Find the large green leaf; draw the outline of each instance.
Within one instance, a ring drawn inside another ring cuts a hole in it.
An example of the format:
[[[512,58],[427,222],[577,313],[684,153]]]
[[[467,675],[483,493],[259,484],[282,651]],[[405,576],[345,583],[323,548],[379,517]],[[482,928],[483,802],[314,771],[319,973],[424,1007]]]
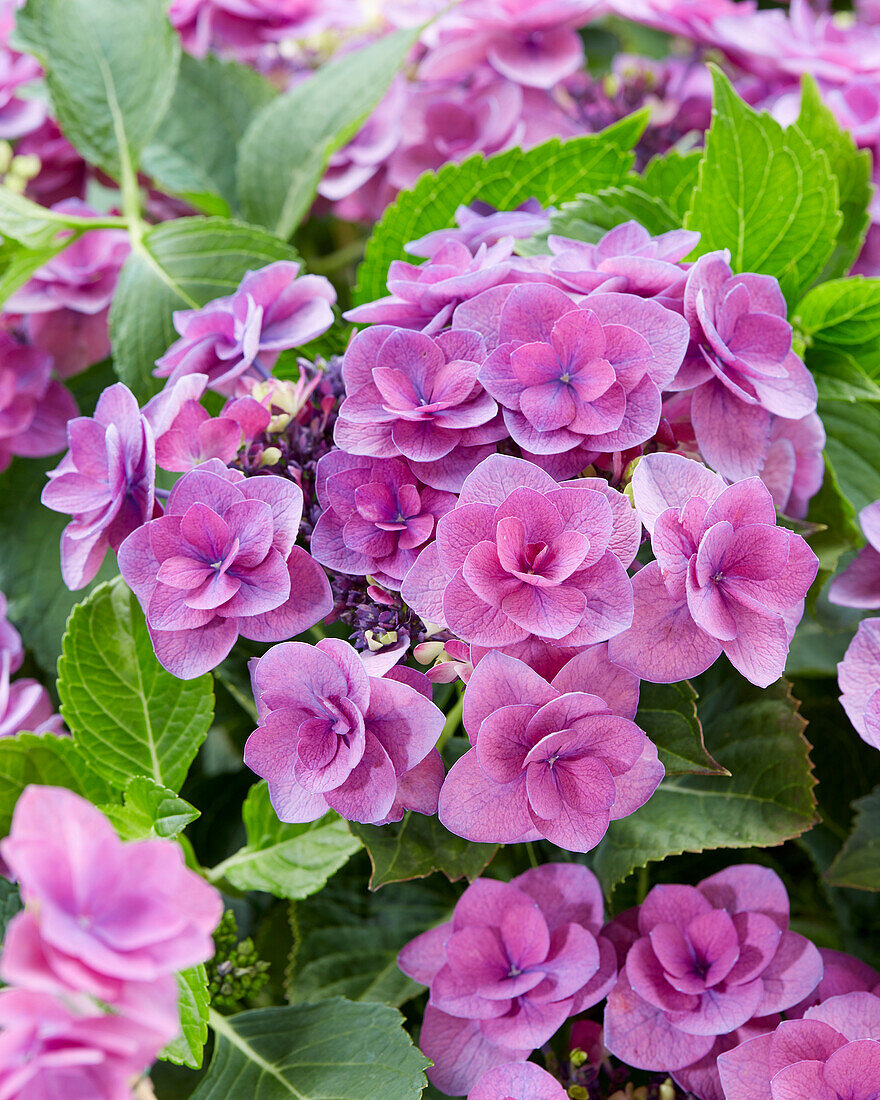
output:
[[[204,964],[176,974],[179,996],[178,1003],[182,1033],[161,1051],[159,1057],[163,1060],[197,1069],[202,1066],[204,1046],[207,1040],[210,997],[206,970]]]
[[[880,342],[880,279],[857,276],[825,282],[811,289],[797,306],[792,323],[807,340],[808,346],[828,344],[850,347],[857,349]]]
[[[429,1063],[414,1046],[402,1026],[403,1020],[398,1010],[385,1005],[350,1002],[339,998],[312,1005],[259,1009],[224,1018],[212,1011],[209,1020],[216,1037],[215,1052],[207,1075],[193,1094],[190,1100],[230,1100],[247,1097],[274,1100],[417,1100],[426,1083],[423,1071]]]
[[[17,37],[42,61],[56,116],[66,136],[89,161],[117,174],[129,172],[165,114],[174,89],[180,54],[179,40],[167,18],[162,0],[29,0],[17,17]]]
[[[811,144],[795,127],[785,130],[766,113],[756,113],[738,97],[728,79],[713,66],[713,113],[698,180],[686,221],[687,228],[701,231],[700,254],[728,247],[734,272],[762,272],[777,277],[788,300],[795,303],[819,275],[831,254],[843,221],[838,205],[838,186],[824,150]]]
[[[355,300],[359,304],[386,295],[386,277],[391,262],[405,257],[404,245],[433,230],[454,225],[454,214],[458,206],[480,200],[502,210],[511,209],[533,197],[546,206],[574,199],[579,195],[618,185],[624,181],[634,160],[631,150],[643,132],[648,116],[641,111],[596,134],[583,135],[565,142],[555,139],[527,151],[513,149],[487,159],[479,153],[460,164],[448,164],[435,173],[425,173],[410,191],[402,192],[386,211],[373,233],[359,272]]]
[[[827,433],[826,455],[832,467],[842,493],[857,512],[880,497],[880,406],[876,403],[820,399],[818,411]]]
[[[852,832],[824,877],[833,885],[880,892],[880,787],[852,804],[856,814],[855,822]]]
[[[242,814],[247,833],[248,844],[211,870],[207,875],[214,883],[224,879],[240,890],[261,890],[283,898],[304,898],[321,889],[328,880],[362,844],[349,833],[346,823],[332,812],[317,821],[304,824],[288,824],[280,822],[270,801],[266,782],[262,781],[251,788],[243,807]]]
[[[707,753],[696,705],[697,693],[687,680],[673,684],[653,684],[646,681],[641,684],[639,707],[635,721],[648,735],[658,748],[660,759],[668,774],[727,774],[725,769]]]
[[[20,243],[30,250],[56,246],[59,232],[75,230],[82,231],[98,227],[123,226],[125,221],[120,218],[89,218],[41,206],[5,186],[0,186],[0,234]],[[65,247],[69,241],[65,240],[61,247]]]
[[[178,219],[155,226],[139,241],[122,270],[110,314],[110,332],[115,367],[119,376],[141,400],[158,391],[164,383],[151,375],[156,361],[178,337],[172,322],[172,312],[203,306],[210,300],[233,292],[246,272],[279,260],[296,260],[294,249],[263,230],[219,217]]]
[[[178,791],[207,732],[214,711],[211,674],[187,681],[178,679],[163,669],[155,656],[142,611],[135,597],[119,579],[98,588],[71,616],[62,646],[58,684],[63,716],[77,743],[100,774],[120,788],[134,775],[144,775],[172,791]]]
[[[311,204],[330,156],[352,138],[385,94],[422,30],[418,27],[387,34],[360,50],[344,53],[321,67],[310,79],[300,83],[261,110],[247,129],[238,151],[238,187],[242,208],[250,221],[270,228],[277,236],[288,240]]]
[[[686,851],[777,845],[808,830],[816,819],[813,777],[808,744],[803,735],[805,723],[784,680],[764,690],[754,687],[721,665],[698,679],[699,711],[709,752],[730,772],[730,776],[685,776],[666,779],[645,806],[629,817],[613,822],[595,854],[594,869],[609,890],[639,866]]]
[[[153,838],[170,839],[175,837],[199,816],[199,811],[172,791],[162,787],[146,776],[135,776],[126,784],[123,794],[123,805],[113,804],[100,807],[112,822],[122,840]]]
[[[697,185],[702,157],[702,151],[696,149],[684,154],[673,150],[663,155],[654,157],[647,165],[642,174],[642,187],[648,193],[659,198],[676,216],[676,223],[679,227],[683,225],[690,206],[693,193]]]
[[[362,841],[368,852],[373,866],[370,888],[374,890],[389,883],[425,877],[440,870],[451,882],[466,877],[470,882],[481,873],[492,859],[497,849],[496,845],[469,842],[447,831],[436,817],[407,812],[400,822],[382,826],[349,823],[350,830]]]

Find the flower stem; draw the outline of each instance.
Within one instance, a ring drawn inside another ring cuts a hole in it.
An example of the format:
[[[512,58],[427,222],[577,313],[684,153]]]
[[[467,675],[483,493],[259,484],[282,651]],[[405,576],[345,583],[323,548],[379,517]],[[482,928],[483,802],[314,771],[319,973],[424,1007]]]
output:
[[[462,692],[455,704],[449,712],[445,723],[443,729],[437,742],[436,749],[441,750],[458,729],[461,723],[464,697]]]

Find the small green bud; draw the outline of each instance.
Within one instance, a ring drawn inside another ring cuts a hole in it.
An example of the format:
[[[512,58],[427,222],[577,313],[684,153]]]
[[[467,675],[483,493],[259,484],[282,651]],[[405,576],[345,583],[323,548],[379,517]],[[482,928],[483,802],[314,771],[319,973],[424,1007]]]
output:
[[[583,1066],[588,1060],[588,1054],[583,1050],[579,1048],[575,1048],[570,1052],[569,1061],[572,1067],[579,1068]]]

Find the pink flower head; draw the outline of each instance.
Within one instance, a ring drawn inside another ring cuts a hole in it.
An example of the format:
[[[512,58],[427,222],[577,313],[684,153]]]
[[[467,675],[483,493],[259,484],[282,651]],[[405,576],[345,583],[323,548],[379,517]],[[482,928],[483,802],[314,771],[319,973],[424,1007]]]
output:
[[[862,531],[868,543],[833,581],[829,590],[829,599],[832,603],[848,607],[873,610],[880,608],[880,501],[876,501],[861,510],[859,520]]]
[[[568,1018],[600,1002],[616,979],[614,948],[601,934],[603,907],[601,890],[594,874],[581,865],[552,863],[527,871],[508,883],[479,878],[460,897],[450,921],[416,937],[401,951],[397,961],[404,973],[431,989],[420,1037],[420,1048],[434,1063],[427,1076],[443,1092],[458,1096],[473,1089],[483,1074],[505,1063],[525,1060],[534,1049],[544,1044]]]
[[[263,368],[273,365],[280,351],[304,344],[325,332],[334,321],[332,306],[336,299],[335,290],[325,277],[310,275],[299,276],[300,264],[289,261],[278,261],[260,269],[247,272],[234,294],[213,300],[201,309],[175,312],[172,319],[180,336],[157,362],[154,374],[159,377],[170,377],[175,381],[184,375],[198,373],[207,375],[211,387],[226,392],[234,381],[252,367],[260,355]]]
[[[727,250],[704,255],[690,268],[684,293],[684,314],[691,328],[692,350],[674,386],[681,390],[697,386],[691,405],[691,416],[700,450],[708,464],[729,479],[738,480],[758,473],[767,455],[772,414],[797,419],[815,412],[817,397],[816,385],[809,371],[791,348],[791,327],[786,319],[786,305],[777,281],[772,276],[751,274],[732,275]]]
[[[714,1063],[732,1033],[792,1006],[815,987],[822,974],[822,959],[812,943],[789,929],[789,902],[785,887],[773,870],[746,864],[732,867],[702,881],[698,886],[655,885],[639,908],[636,936],[628,952],[617,984],[609,996],[605,1014],[605,1045],[616,1057],[637,1068],[670,1071],[683,1088],[692,1089],[707,1100],[723,1100]]]
[[[0,737],[13,736],[22,731],[38,733],[66,733],[61,715],[54,713],[49,695],[45,687],[35,680],[24,677],[11,682],[9,673],[10,661],[9,653],[0,651]]]
[[[180,35],[185,49],[197,57],[202,57],[212,48],[243,58],[252,58],[266,45],[291,37],[307,37],[332,26],[331,14],[339,18],[344,10],[340,4],[321,0],[172,0],[169,10],[169,18]]]
[[[4,594],[0,591],[0,670],[4,670],[8,673],[17,671],[23,662],[24,652],[21,636],[16,628],[7,618],[8,602]]]
[[[448,829],[470,840],[505,843],[547,839],[565,850],[588,852],[603,838],[610,821],[628,816],[646,802],[665,774],[655,747],[633,720],[638,697],[638,680],[612,665],[597,646],[570,660],[550,684],[520,660],[498,653],[488,654],[475,668],[465,691],[464,722],[473,747],[453,765],[440,795],[439,818]]]
[[[42,74],[41,66],[34,58],[17,52],[4,45],[0,49],[0,139],[8,141],[20,138],[38,128],[46,116],[45,103],[38,97],[22,97],[16,94],[22,86],[38,80]]]
[[[453,239],[437,251],[425,264],[417,265],[400,260],[391,262],[387,285],[391,295],[348,311],[343,315],[347,320],[357,323],[373,323],[438,332],[446,325],[456,305],[506,280],[511,270],[512,241],[506,237],[490,247],[482,245],[474,253],[465,245]]]
[[[854,992],[880,992],[880,974],[873,968],[854,956],[833,949],[819,948],[823,963],[823,975],[821,981],[811,993],[795,1006],[786,1009],[786,1019],[802,1018],[807,1010],[831,998]]]
[[[39,127],[19,140],[15,148],[16,155],[37,157],[40,163],[40,169],[37,175],[28,182],[25,192],[26,196],[44,206],[52,206],[67,199],[84,199],[89,168],[85,161],[63,134],[54,119],[47,118]]]
[[[457,506],[438,521],[436,541],[423,550],[400,589],[404,599],[424,620],[444,625],[465,642],[497,649],[537,636],[552,645],[579,646],[608,639],[631,624],[632,586],[626,571],[636,553],[629,536],[631,510],[610,502],[621,495],[612,490],[588,487],[581,481],[560,485],[536,466],[521,459],[495,455],[486,459],[465,479]]]
[[[28,786],[16,805],[9,837],[0,843],[0,852],[20,886],[25,908],[8,925],[0,968],[3,980],[42,993],[81,992],[145,1019],[153,1015],[148,1006],[135,1007],[144,983],[160,982],[159,991],[173,973],[210,959],[215,949],[211,936],[223,913],[219,893],[185,865],[181,847],[166,840],[148,840],[123,843],[103,813],[79,796],[63,788]]]
[[[841,691],[841,703],[856,730],[865,742],[880,750],[880,618],[869,618],[861,621],[857,631],[838,667],[838,680]]]
[[[655,560],[637,573],[633,581],[635,608],[632,627],[609,641],[609,652],[613,661],[654,682],[674,682],[704,672],[723,652],[743,676],[763,688],[782,676],[791,637],[803,611],[803,600],[818,571],[818,559],[800,535],[776,526],[776,513],[770,493],[757,477],[726,487],[722,479],[698,463],[673,453],[645,455],[637,467],[632,483],[635,506],[652,539]]]
[[[115,383],[102,392],[93,417],[77,417],[67,423],[67,433],[70,449],[56,469],[48,473],[49,482],[43,489],[41,500],[47,508],[74,516],[61,537],[61,568],[65,584],[72,590],[81,588],[96,576],[108,548],[118,550],[124,539],[152,516],[154,507],[155,451],[152,430],[141,414],[136,399],[123,383]]]
[[[475,202],[469,206],[459,206],[455,212],[456,229],[441,229],[432,232],[406,246],[406,251],[415,256],[432,257],[447,241],[454,240],[465,245],[472,252],[476,252],[481,245],[492,246],[505,237],[525,240],[548,228],[551,210],[545,208],[535,199],[529,199],[514,210],[508,211],[498,211],[484,203]]]
[[[831,998],[808,1010],[803,1019],[782,1021],[772,1033],[756,1037],[719,1056],[718,1069],[726,1100],[867,1100],[874,1100],[880,1093],[880,998],[868,992],[855,992]]]
[[[498,407],[476,379],[486,351],[481,337],[474,332],[445,332],[436,337],[383,325],[362,331],[352,340],[344,358],[343,373],[347,396],[340,407],[334,435],[337,445],[347,452],[379,458],[403,457],[416,464],[416,473],[434,466],[457,476],[461,457],[473,451],[477,461],[485,456],[486,446],[507,434],[497,415]],[[458,476],[456,488],[460,488],[461,480],[475,462]],[[435,485],[435,474],[424,479]]]
[[[324,509],[311,535],[310,550],[315,559],[328,568],[352,575],[370,575],[380,584],[396,591],[423,547],[433,539],[437,520],[452,509],[457,501],[454,494],[433,489],[421,484],[404,461],[353,456],[341,451],[333,451],[319,459],[316,475],[318,501]]]
[[[593,294],[579,307],[562,291],[545,283],[513,286],[500,311],[496,345],[477,376],[487,391],[503,406],[504,421],[513,439],[523,449],[536,455],[554,455],[578,448],[590,453],[622,450],[644,443],[657,431],[661,409],[660,390],[671,382],[687,349],[687,326],[683,319],[654,302],[623,294]],[[471,307],[480,309],[479,299]]]
[[[63,384],[51,378],[52,360],[45,352],[36,347],[21,343],[6,331],[0,331],[0,472],[9,465],[13,456],[41,457],[62,451],[66,444],[66,424],[78,411],[74,399]]]
[[[686,273],[679,263],[699,244],[700,233],[683,230],[675,230],[653,237],[636,221],[629,221],[610,230],[594,245],[560,236],[550,235],[548,242],[554,257],[549,270],[568,287],[583,294],[600,288],[605,291],[624,291],[644,297],[666,296],[679,297],[684,288]]]
[[[319,622],[333,607],[327,578],[316,562],[295,543],[303,507],[302,491],[294,483],[279,477],[245,478],[214,459],[185,474],[170,492],[164,515],[135,530],[120,548],[118,557],[121,574],[141,602],[159,662],[177,677],[190,680],[215,667],[227,656],[239,635],[255,641],[272,642],[291,637]]]
[[[388,820],[406,777],[421,765],[418,780],[426,769],[433,769],[432,750],[444,725],[444,714],[430,701],[429,686],[422,674],[403,669],[401,677],[371,677],[354,648],[339,639],[323,639],[314,646],[291,641],[274,647],[252,665],[252,681],[261,726],[246,741],[244,760],[251,769],[268,780],[271,800],[281,821],[312,822],[332,809],[348,820],[377,824]],[[427,801],[407,808],[433,814],[442,773],[431,772],[425,794]]]
[[[558,1080],[534,1063],[525,1061],[505,1064],[494,1068],[482,1075],[477,1083],[469,1092],[467,1100],[566,1100],[568,1095]]]
[[[821,488],[824,478],[824,451],[826,439],[824,427],[817,413],[812,413],[798,420],[793,420],[777,416],[772,417],[767,454],[759,473],[761,479],[770,491],[776,508],[785,515],[801,519],[806,517],[810,500]]]

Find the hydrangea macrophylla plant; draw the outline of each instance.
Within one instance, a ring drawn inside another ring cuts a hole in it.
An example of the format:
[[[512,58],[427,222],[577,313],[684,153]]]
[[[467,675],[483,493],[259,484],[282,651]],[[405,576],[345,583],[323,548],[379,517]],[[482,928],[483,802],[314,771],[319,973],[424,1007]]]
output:
[[[171,490],[163,515],[134,530],[118,551],[120,571],[142,605],[158,659],[168,671],[184,679],[192,679],[217,666],[229,653],[239,634],[254,641],[271,642],[287,639],[314,625],[330,612],[332,600],[326,575],[305,550],[295,545],[302,512],[302,491],[292,482],[279,478],[247,478],[214,459],[186,473]]]
[[[61,569],[65,584],[72,589],[81,588],[95,577],[108,549],[118,550],[125,538],[152,517],[155,501],[155,446],[151,426],[141,414],[137,400],[123,383],[115,383],[101,393],[93,417],[76,417],[67,423],[68,452],[57,467],[48,474],[49,482],[42,491],[41,503],[55,511],[71,514],[73,518],[65,528],[61,540]]]
[[[842,606],[874,610],[880,608],[880,526],[880,501],[876,501],[861,510],[859,514],[859,524],[868,543],[839,575],[834,578],[828,592],[828,597],[831,602]]]
[[[842,660],[838,665],[838,680],[841,692],[840,701],[853,726],[864,741],[875,748],[880,749],[880,618],[869,618],[862,621]]]
[[[468,1094],[468,1100],[566,1100],[568,1095],[558,1080],[534,1063],[522,1061],[510,1063],[493,1068],[483,1075]]]
[[[818,571],[818,560],[801,536],[776,525],[776,513],[770,493],[757,477],[727,487],[720,477],[696,462],[675,454],[651,454],[641,460],[631,481],[636,510],[648,531],[656,560],[639,571],[633,580],[635,607],[632,627],[610,640],[610,657],[645,680],[675,682],[704,671],[724,652],[736,669],[757,686],[768,686],[782,675],[792,634],[803,613],[803,600]]]
[[[605,1044],[611,1052],[633,1067],[671,1071],[677,1082],[706,1100],[724,1100],[715,1063],[719,1054],[742,1040],[741,1028],[771,1030],[780,1019],[776,1015],[809,994],[822,977],[822,959],[812,942],[789,930],[789,900],[783,883],[771,869],[745,863],[717,873],[696,885],[655,885],[637,911],[635,927],[616,986],[609,995],[605,1015]]]
[[[438,521],[436,541],[422,551],[400,589],[405,600],[426,620],[446,625],[460,639],[480,646],[502,648],[536,636],[551,645],[581,646],[610,638],[628,626],[632,615],[632,585],[625,571],[637,551],[626,538],[629,524],[602,492],[575,482],[561,485],[531,462],[494,454],[482,462],[464,481],[457,506]]]
[[[463,720],[473,747],[453,765],[440,794],[439,817],[449,830],[471,840],[504,843],[545,839],[565,849],[586,852],[598,845],[612,820],[628,816],[648,800],[665,773],[649,737],[633,721],[638,699],[638,680],[610,664],[602,646],[586,649],[567,663],[550,684],[519,659],[491,652],[478,663],[465,690]]]
[[[0,331],[0,472],[8,467],[14,456],[37,457],[55,454],[64,449],[67,441],[66,424],[78,411],[74,399],[62,383],[51,377],[53,362],[47,354],[37,347],[21,343],[8,332]]]
[[[725,1100],[791,1100],[808,1097],[812,1100],[873,1100],[880,1090],[880,998],[868,992],[855,992],[830,998],[807,1010],[803,1019],[782,1021],[772,1033],[756,1037],[719,1056],[718,1065]]]
[[[370,676],[355,649],[339,639],[323,639],[314,646],[292,641],[274,647],[252,664],[252,681],[260,724],[245,746],[244,763],[268,781],[271,800],[282,821],[305,822],[316,820],[332,808],[348,820],[374,824],[400,818],[405,808],[424,813],[435,813],[443,770],[434,747],[444,724],[444,714],[431,702],[429,682],[415,670],[400,670],[399,678]]]
[[[461,1095],[474,1087],[484,1073],[506,1063],[525,1060],[534,1049],[544,1044],[566,1019],[601,1001],[616,978],[614,947],[601,935],[603,904],[601,890],[593,873],[578,864],[549,863],[525,872],[508,883],[479,878],[463,893],[454,910],[452,920],[418,936],[402,950],[397,960],[402,971],[431,989],[420,1038],[420,1048],[435,1063],[427,1074],[434,1085],[446,1094]]]

